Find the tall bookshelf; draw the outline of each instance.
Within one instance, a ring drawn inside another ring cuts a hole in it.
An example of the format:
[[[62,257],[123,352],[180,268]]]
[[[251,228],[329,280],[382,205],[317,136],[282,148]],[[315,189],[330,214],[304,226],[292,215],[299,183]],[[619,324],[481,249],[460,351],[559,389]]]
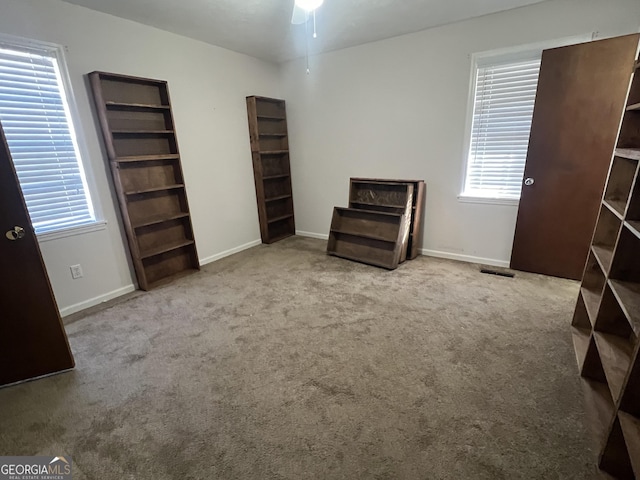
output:
[[[148,290],[173,279],[199,269],[199,265],[171,108],[167,82],[163,81],[102,72],[91,72],[89,76],[95,103],[121,211],[139,287],[144,290]]]
[[[618,140],[611,165],[572,323],[572,335],[577,362],[584,381],[590,420],[597,434],[600,468],[619,478],[640,478],[640,359],[638,338],[640,334],[640,117],[640,61],[633,66],[632,80]]]
[[[246,99],[251,147],[258,212],[262,242],[269,244],[295,234],[295,222],[291,180],[287,126],[285,100],[250,95]]]

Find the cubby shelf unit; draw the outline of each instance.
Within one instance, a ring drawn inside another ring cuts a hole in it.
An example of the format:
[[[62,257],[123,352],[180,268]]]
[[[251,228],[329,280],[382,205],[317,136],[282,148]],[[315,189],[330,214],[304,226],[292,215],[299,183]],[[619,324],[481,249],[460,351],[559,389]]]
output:
[[[270,244],[295,234],[295,223],[291,179],[285,100],[250,95],[246,100],[256,196],[262,243]]]
[[[599,467],[618,478],[640,478],[640,361],[638,337],[640,333],[640,177],[640,74],[637,62],[634,67],[626,108],[623,115],[617,146],[613,157],[598,219],[572,323],[572,336],[578,365],[587,394],[589,416],[596,431],[599,449]]]
[[[102,72],[91,72],[89,77],[114,183],[126,232],[139,287],[145,291],[200,269],[194,238],[167,84],[163,81]]]

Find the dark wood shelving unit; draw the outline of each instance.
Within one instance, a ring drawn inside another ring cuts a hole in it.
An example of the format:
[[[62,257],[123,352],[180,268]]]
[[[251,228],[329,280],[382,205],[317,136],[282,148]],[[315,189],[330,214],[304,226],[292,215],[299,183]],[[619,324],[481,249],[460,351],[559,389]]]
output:
[[[409,221],[409,229],[401,259],[414,259],[418,256],[422,241],[424,214],[424,206],[426,191],[426,183],[422,180],[405,180],[369,178],[350,178],[349,208],[353,208],[391,213],[403,213]],[[400,188],[406,188],[402,186],[412,186],[410,205],[397,201]]]
[[[262,243],[269,244],[295,234],[295,221],[292,191],[285,100],[250,95],[246,100],[256,196]]]
[[[167,83],[163,81],[102,72],[92,72],[89,76],[101,128],[139,286],[142,290],[148,290],[199,269],[199,263],[194,238],[171,107]]]
[[[613,157],[598,219],[593,236],[591,251],[586,266],[572,324],[572,335],[578,365],[585,382],[590,417],[598,437],[599,467],[618,478],[640,478],[640,361],[638,336],[640,332],[640,236],[638,230],[640,222],[640,76],[637,69],[631,78],[631,84],[617,144]]]
[[[425,186],[423,180],[392,180],[373,178],[351,178],[349,187],[349,208],[335,207],[330,228],[327,250],[328,254],[394,270],[402,261],[415,258],[419,253],[419,247],[421,240]]]
[[[391,181],[387,182],[376,179],[362,179],[350,178],[349,208],[365,210],[375,212],[402,214],[405,222],[401,227],[401,236],[402,246],[399,260],[400,264],[407,259],[408,252],[414,191],[414,184],[405,182],[401,183]]]
[[[327,249],[328,254],[389,269],[395,269],[400,261],[407,222],[404,214],[389,213],[348,208],[334,207]]]

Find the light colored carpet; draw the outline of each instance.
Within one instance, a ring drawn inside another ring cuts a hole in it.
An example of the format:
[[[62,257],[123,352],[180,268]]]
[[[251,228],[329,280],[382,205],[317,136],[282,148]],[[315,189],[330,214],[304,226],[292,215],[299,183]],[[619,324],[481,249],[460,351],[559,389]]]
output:
[[[479,266],[425,257],[406,262],[392,272],[324,255],[325,241],[294,237],[270,246],[259,246],[204,267],[202,271],[168,286],[87,315],[66,325],[78,367],[72,372],[0,390],[0,455],[71,454],[77,479],[588,479],[605,478],[596,470],[591,434],[585,427],[584,404],[571,343],[569,326],[578,290],[576,282],[522,273],[511,279],[478,273]]]

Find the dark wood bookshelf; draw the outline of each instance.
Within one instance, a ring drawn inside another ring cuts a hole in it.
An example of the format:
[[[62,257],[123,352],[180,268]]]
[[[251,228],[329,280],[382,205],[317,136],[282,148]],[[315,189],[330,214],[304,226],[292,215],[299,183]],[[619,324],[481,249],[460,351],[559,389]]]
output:
[[[355,208],[393,213],[404,213],[409,222],[409,229],[405,246],[406,254],[402,255],[401,260],[408,259],[414,259],[419,255],[422,242],[424,215],[424,207],[426,192],[426,183],[422,180],[382,179],[375,178],[350,178],[349,207]],[[413,187],[409,207],[404,202],[389,201],[390,198],[398,198],[398,191],[409,186]]]
[[[285,100],[256,96],[248,96],[246,100],[256,196],[261,238],[263,243],[269,244],[295,234],[295,222],[290,170],[290,165]]]
[[[103,72],[89,73],[89,78],[122,216],[139,287],[145,291],[199,270],[199,263],[190,215],[167,84],[163,81]]]
[[[407,229],[406,216],[402,213],[395,213],[349,208],[334,207],[327,248],[327,253],[339,257],[389,269],[396,269],[400,261]]]

